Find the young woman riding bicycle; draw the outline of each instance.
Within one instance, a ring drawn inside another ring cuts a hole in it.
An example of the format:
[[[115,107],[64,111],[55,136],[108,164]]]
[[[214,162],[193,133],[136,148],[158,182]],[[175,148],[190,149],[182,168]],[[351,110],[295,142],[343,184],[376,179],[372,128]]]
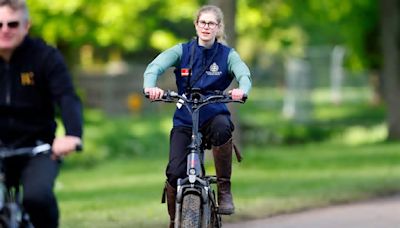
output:
[[[227,46],[225,40],[223,14],[219,7],[207,5],[200,8],[195,17],[194,24],[197,35],[196,39],[183,44],[178,44],[157,56],[148,66],[144,74],[144,92],[153,100],[160,99],[165,92],[156,86],[157,78],[161,75],[170,67],[175,67],[176,82],[179,95],[187,93],[193,88],[199,88],[205,91],[212,91],[216,90],[223,91],[228,88],[234,78],[238,82],[239,88],[231,90],[232,99],[240,100],[248,93],[251,87],[250,71],[234,49]],[[200,130],[205,138],[209,140],[212,146],[217,177],[219,214],[234,214],[234,206],[231,191],[232,145],[232,134],[234,127],[231,121],[229,111],[225,104],[214,103],[205,107],[200,112]],[[177,179],[186,176],[186,157],[187,147],[190,142],[192,122],[191,115],[183,108],[177,108],[173,120],[173,126],[170,136],[170,152],[169,161],[166,171],[167,180],[166,185],[168,212],[170,216],[170,227],[173,227],[175,212],[175,203]]]

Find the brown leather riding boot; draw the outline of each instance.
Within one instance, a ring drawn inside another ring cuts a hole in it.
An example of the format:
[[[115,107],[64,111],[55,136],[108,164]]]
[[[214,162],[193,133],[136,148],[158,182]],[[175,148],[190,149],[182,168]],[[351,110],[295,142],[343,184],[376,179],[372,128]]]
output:
[[[171,186],[168,182],[166,182],[166,186],[167,202],[168,211],[170,218],[170,222],[169,226],[170,228],[174,228],[175,212],[176,191],[176,189]]]
[[[234,213],[234,206],[231,191],[231,183],[230,178],[231,180],[232,164],[232,138],[229,141],[222,145],[213,147],[214,162],[215,164],[217,178],[218,194],[219,214],[229,215]]]

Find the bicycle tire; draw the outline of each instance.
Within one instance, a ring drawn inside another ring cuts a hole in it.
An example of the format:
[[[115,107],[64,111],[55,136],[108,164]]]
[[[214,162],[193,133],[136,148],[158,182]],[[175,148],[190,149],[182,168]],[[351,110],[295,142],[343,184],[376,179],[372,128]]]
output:
[[[180,227],[183,228],[201,228],[201,198],[199,195],[195,194],[189,194],[191,193],[184,195],[182,203],[181,222]]]

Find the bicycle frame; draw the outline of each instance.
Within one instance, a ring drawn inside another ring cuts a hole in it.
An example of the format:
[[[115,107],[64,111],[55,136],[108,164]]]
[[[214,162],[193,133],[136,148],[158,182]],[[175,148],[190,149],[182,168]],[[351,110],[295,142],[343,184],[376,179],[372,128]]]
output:
[[[188,146],[187,165],[187,177],[178,179],[177,185],[175,227],[176,228],[193,226],[191,224],[181,225],[182,213],[182,207],[185,196],[191,194],[199,196],[201,200],[199,209],[203,212],[197,215],[201,215],[201,222],[197,221],[204,227],[221,227],[221,217],[218,213],[218,207],[213,189],[212,189],[211,185],[216,183],[216,176],[206,176],[204,168],[204,151],[202,147],[202,136],[199,130],[199,114],[202,107],[209,104],[216,103],[228,103],[233,102],[244,103],[245,97],[244,100],[232,100],[229,95],[214,90],[215,95],[206,96],[202,94],[200,89],[192,89],[192,92],[188,96],[180,95],[172,91],[167,91],[163,98],[155,101],[172,102],[177,102],[177,105],[185,107],[192,116],[192,129],[191,142]]]

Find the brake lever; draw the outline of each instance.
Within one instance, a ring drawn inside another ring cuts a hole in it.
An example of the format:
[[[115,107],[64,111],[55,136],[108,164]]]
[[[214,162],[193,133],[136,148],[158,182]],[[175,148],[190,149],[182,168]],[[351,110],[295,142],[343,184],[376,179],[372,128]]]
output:
[[[32,151],[34,155],[44,152],[52,150],[51,149],[51,145],[46,143],[47,144],[42,144],[35,147],[35,149],[34,147]]]

